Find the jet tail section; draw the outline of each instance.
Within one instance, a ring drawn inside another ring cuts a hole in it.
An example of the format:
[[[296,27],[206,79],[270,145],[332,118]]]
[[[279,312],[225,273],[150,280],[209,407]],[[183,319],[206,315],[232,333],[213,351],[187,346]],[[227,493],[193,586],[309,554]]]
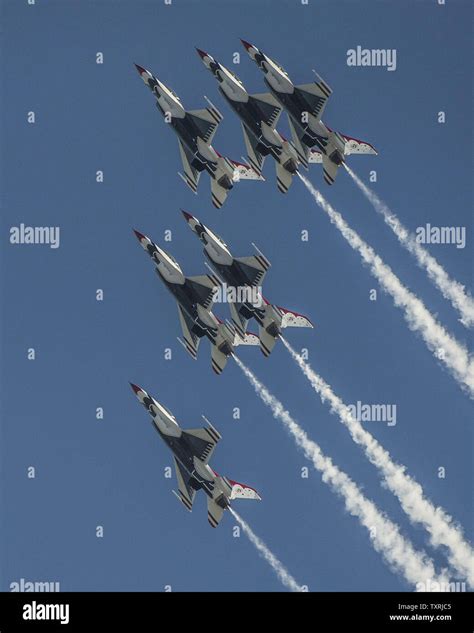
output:
[[[259,334],[260,346],[261,350],[265,357],[268,357],[271,353],[276,343],[277,339],[278,338],[269,333],[265,327],[261,326],[259,328]]]
[[[211,177],[211,196],[212,202],[215,208],[220,209],[224,203],[226,199],[228,194],[228,190],[220,185],[217,180]]]
[[[277,184],[279,191],[286,194],[288,190],[291,185],[293,179],[293,175],[279,163],[276,161],[276,170]]]
[[[212,499],[208,496],[208,504],[207,502],[208,510],[208,520],[212,528],[216,528],[223,516],[224,508],[219,505]]]
[[[323,170],[323,174],[325,182],[329,185],[333,184],[336,178],[338,171],[340,165],[333,162],[328,156],[324,155],[322,156]]]

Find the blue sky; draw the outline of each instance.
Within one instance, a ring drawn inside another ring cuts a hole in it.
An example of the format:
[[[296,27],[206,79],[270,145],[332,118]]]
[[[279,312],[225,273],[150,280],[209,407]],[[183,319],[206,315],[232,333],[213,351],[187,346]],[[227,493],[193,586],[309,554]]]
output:
[[[220,212],[211,206],[208,178],[202,177],[197,197],[181,182],[177,140],[162,120],[132,63],[143,65],[176,91],[187,109],[201,109],[206,94],[225,115],[213,144],[222,153],[239,160],[245,149],[239,124],[195,52],[197,45],[234,70],[250,92],[264,92],[262,77],[239,43],[240,37],[256,44],[285,67],[295,83],[309,83],[314,67],[334,90],[324,115],[329,126],[376,145],[379,156],[354,157],[350,165],[365,181],[375,168],[379,180],[372,186],[411,230],[423,224],[467,226],[467,247],[433,246],[429,249],[454,278],[471,287],[472,124],[470,96],[471,4],[463,1],[336,2],[192,1],[154,2],[3,2],[2,50],[2,297],[1,590],[19,579],[60,581],[62,590],[222,590],[278,591],[283,588],[244,536],[233,538],[234,519],[226,515],[216,531],[207,524],[204,495],[197,495],[194,512],[188,515],[171,493],[176,481],[163,478],[171,458],[127,384],[131,379],[172,410],[184,428],[200,426],[204,413],[224,436],[211,462],[218,471],[258,488],[264,500],[234,506],[299,581],[315,591],[369,591],[412,590],[371,547],[367,534],[311,468],[308,480],[299,475],[307,462],[231,361],[220,378],[212,373],[206,340],[195,363],[175,341],[179,331],[176,308],[131,231],[136,227],[174,254],[188,276],[205,273],[203,250],[178,211],[186,208],[222,236],[237,256],[251,255],[253,240],[273,263],[264,286],[266,298],[310,316],[316,329],[286,331],[295,349],[308,348],[312,365],[346,403],[396,403],[397,426],[367,422],[367,428],[423,486],[428,497],[458,520],[472,540],[472,404],[444,368],[437,364],[419,337],[409,331],[401,313],[381,291],[376,302],[369,301],[369,291],[378,285],[297,180],[285,197],[277,191],[273,163],[267,159],[264,183],[244,182],[235,187]],[[428,546],[424,531],[413,527],[344,428],[315,395],[281,344],[268,360],[256,349],[243,349],[239,355],[331,457],[401,527],[402,532],[443,566],[446,559]],[[308,177],[456,337],[469,345],[469,335],[447,304],[343,172],[331,190],[323,184],[320,166],[314,165]],[[61,227],[61,247],[10,245],[9,230],[20,224]],[[346,51],[356,47],[397,49],[397,70],[347,67]],[[241,52],[241,65],[232,65],[232,53]],[[36,361],[27,361],[27,348],[36,349]],[[446,111],[446,124],[437,124],[438,111]],[[104,183],[95,183],[96,170],[104,170]],[[164,230],[172,230],[172,243],[163,243]],[[95,420],[96,407],[104,407],[104,420]],[[36,467],[36,479],[27,479],[27,467]],[[36,124],[27,124],[27,112],[35,111]],[[104,302],[94,300],[98,287],[104,290]],[[241,408],[241,420],[232,419],[233,407]],[[299,237],[306,228],[311,239],[304,244]],[[95,538],[97,525],[104,527],[104,538]],[[445,480],[436,476],[441,465],[447,470]],[[172,348],[172,360],[163,359],[166,347]],[[99,50],[105,63],[94,63]],[[289,134],[284,116],[280,128]]]

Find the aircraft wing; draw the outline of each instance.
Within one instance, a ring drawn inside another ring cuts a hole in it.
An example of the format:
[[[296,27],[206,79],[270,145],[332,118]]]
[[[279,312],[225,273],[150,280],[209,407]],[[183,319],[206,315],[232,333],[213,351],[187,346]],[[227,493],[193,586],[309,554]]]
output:
[[[261,175],[262,170],[265,158],[257,149],[257,143],[256,139],[252,136],[248,134],[247,130],[244,124],[242,124],[243,133],[248,157],[250,163],[253,169],[257,174]]]
[[[322,80],[316,82],[295,86],[295,91],[304,101],[307,107],[307,111],[319,120],[321,119],[328,99],[332,92],[331,88]]]
[[[378,153],[375,149],[370,143],[341,134],[340,136],[344,139],[345,143],[344,153],[347,155],[350,154],[370,154],[375,155]]]
[[[210,107],[205,109],[189,111],[185,114],[191,119],[196,129],[197,133],[206,143],[211,144],[213,138],[219,124],[223,117],[215,107]]]
[[[215,290],[217,288],[221,285],[216,276],[210,274],[208,275],[194,276],[185,278],[185,283],[192,291],[194,296],[198,301],[202,305],[207,309],[212,304]]]
[[[189,429],[183,430],[183,433],[187,438],[189,442],[194,456],[195,456],[206,465],[210,460],[214,451],[214,450],[221,438],[220,434],[214,427],[210,426],[208,427],[202,427],[194,429]]]
[[[191,512],[196,491],[191,487],[190,482],[191,477],[184,469],[174,457],[173,457],[176,473],[178,488],[179,498],[185,507]]]
[[[249,99],[257,106],[261,114],[262,120],[273,129],[277,125],[282,109],[275,97],[269,93],[261,93],[257,94],[249,95]]]
[[[184,181],[191,189],[195,193],[197,193],[198,184],[200,176],[200,172],[193,167],[191,163],[194,157],[191,153],[183,144],[179,139],[178,141],[179,149],[184,171],[184,175],[180,174]]]
[[[238,263],[238,266],[248,279],[251,286],[258,286],[262,285],[265,276],[271,264],[263,255],[252,256],[239,258],[234,258],[234,261]]]
[[[200,339],[192,330],[194,323],[190,318],[183,310],[178,303],[178,309],[179,317],[183,335],[183,342],[186,349],[193,359],[197,359],[198,348],[200,341]]]

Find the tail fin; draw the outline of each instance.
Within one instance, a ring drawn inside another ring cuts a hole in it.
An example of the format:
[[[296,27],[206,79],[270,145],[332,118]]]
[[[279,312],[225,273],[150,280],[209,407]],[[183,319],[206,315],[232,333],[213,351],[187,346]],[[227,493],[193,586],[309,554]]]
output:
[[[232,491],[230,497],[231,500],[238,498],[247,499],[261,500],[261,498],[257,491],[253,488],[245,484],[240,483],[229,479],[228,480],[232,487]]]
[[[305,327],[312,328],[314,327],[312,323],[309,318],[303,315],[298,313],[278,306],[278,309],[282,314],[281,328],[292,327]]]

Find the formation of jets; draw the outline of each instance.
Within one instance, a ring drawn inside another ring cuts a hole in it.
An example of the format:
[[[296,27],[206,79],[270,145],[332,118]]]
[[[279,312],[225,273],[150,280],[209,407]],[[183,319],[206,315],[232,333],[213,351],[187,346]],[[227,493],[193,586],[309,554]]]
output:
[[[211,197],[213,205],[218,209],[222,206],[235,183],[241,180],[264,180],[262,170],[266,156],[272,156],[276,164],[276,178],[279,191],[286,193],[301,165],[307,170],[310,163],[322,163],[324,180],[329,185],[334,183],[338,169],[349,154],[377,154],[370,143],[333,131],[321,119],[332,90],[317,74],[317,81],[295,86],[284,69],[255,46],[241,40],[249,56],[264,74],[264,81],[270,92],[250,95],[238,77],[204,50],[196,49],[202,62],[217,80],[220,92],[241,121],[248,160],[248,164],[235,161],[220,154],[211,144],[223,116],[206,97],[207,108],[187,111],[174,91],[169,88],[143,67],[135,65],[139,75],[155,96],[156,105],[177,136],[184,174],[179,174],[192,191],[196,194],[201,173],[207,171],[211,180]],[[276,128],[283,109],[287,113],[292,139],[288,141]]]
[[[254,256],[234,258],[224,241],[192,215],[183,211],[187,223],[204,245],[204,252],[217,274],[208,274],[190,277],[185,276],[179,264],[174,257],[155,244],[150,238],[136,230],[134,232],[140,244],[153,261],[158,276],[176,300],[182,333],[180,341],[191,356],[196,360],[200,341],[204,336],[211,342],[211,362],[214,372],[220,374],[238,345],[259,345],[264,355],[269,356],[284,327],[313,327],[311,321],[306,317],[290,310],[271,304],[262,296],[260,288],[270,263],[260,252]],[[224,322],[215,315],[212,309],[216,290],[223,285],[223,280],[230,288],[250,291],[239,296],[234,300],[227,298],[232,320]],[[252,317],[259,324],[258,336],[246,331],[247,323]]]
[[[199,110],[186,110],[178,96],[145,68],[136,65],[137,72],[156,98],[156,106],[176,134],[184,173],[178,173],[193,192],[197,193],[200,176],[204,171],[210,176],[212,204],[218,209],[222,206],[234,185],[241,180],[264,180],[263,169],[265,158],[270,155],[275,161],[277,188],[287,194],[293,178],[303,166],[307,170],[310,163],[322,163],[324,181],[330,185],[334,183],[339,168],[350,154],[377,154],[372,145],[332,130],[321,119],[332,90],[317,74],[317,81],[295,86],[284,69],[255,46],[242,40],[248,54],[262,72],[268,92],[250,95],[239,78],[207,52],[197,49],[199,57],[218,82],[219,91],[241,122],[248,163],[237,162],[220,154],[211,144],[223,116],[205,96],[207,106]],[[182,211],[187,224],[203,245],[209,273],[191,277],[185,276],[177,260],[140,231],[134,231],[136,237],[153,262],[156,273],[176,301],[182,337],[178,339],[192,358],[196,359],[201,338],[208,338],[211,348],[211,367],[219,375],[239,345],[258,346],[266,358],[270,355],[284,328],[291,327],[313,328],[312,322],[306,316],[271,303],[262,295],[262,285],[271,264],[256,246],[254,255],[235,257],[224,240],[190,213]],[[261,499],[255,489],[220,475],[209,466],[209,461],[221,436],[207,420],[207,427],[182,430],[173,414],[143,389],[131,383],[135,395],[151,415],[153,426],[173,454],[178,487],[177,497],[188,510],[192,510],[196,491],[203,490],[207,496],[209,524],[215,528],[234,498]],[[223,288],[238,291],[226,296],[231,318],[223,321],[213,311],[217,295]],[[276,127],[284,109],[288,117],[291,140],[286,139]],[[251,319],[258,325],[258,335],[246,330]]]

